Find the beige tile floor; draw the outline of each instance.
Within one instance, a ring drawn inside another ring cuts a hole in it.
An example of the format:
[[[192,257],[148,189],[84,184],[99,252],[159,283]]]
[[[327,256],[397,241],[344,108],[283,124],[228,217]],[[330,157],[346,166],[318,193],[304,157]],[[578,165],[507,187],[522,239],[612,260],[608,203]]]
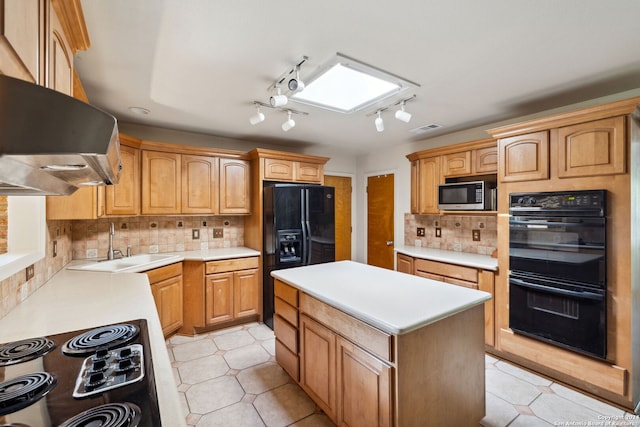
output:
[[[276,363],[273,332],[263,324],[253,323],[193,337],[173,336],[167,342],[176,381],[188,425],[200,427],[259,427],[263,426],[330,427],[334,425]],[[640,426],[640,421],[633,415],[508,363],[486,355],[486,416],[481,422],[482,427],[562,426]]]

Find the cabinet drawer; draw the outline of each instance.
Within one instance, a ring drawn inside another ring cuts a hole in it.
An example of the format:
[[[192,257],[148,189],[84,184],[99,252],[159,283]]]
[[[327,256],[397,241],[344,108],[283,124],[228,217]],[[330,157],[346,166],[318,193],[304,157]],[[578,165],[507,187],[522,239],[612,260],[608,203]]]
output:
[[[279,365],[297,382],[299,381],[299,357],[294,353],[289,350],[283,343],[276,339],[275,342],[276,360]]]
[[[276,315],[274,318],[274,333],[277,339],[281,341],[288,349],[297,354],[298,350],[298,338],[297,329],[292,326],[281,318],[280,316]]]
[[[444,282],[473,289],[477,290],[478,286],[477,282],[473,282],[462,280],[446,277],[444,277]]]
[[[448,277],[477,283],[478,279],[478,270],[474,268],[470,267],[439,262],[422,259],[415,259],[415,266],[416,272],[418,271],[427,272]]]
[[[292,306],[296,308],[298,307],[298,290],[293,287],[288,285],[281,281],[276,279],[274,282],[274,291],[275,295]]]
[[[179,262],[172,264],[151,270],[145,272],[147,275],[151,284],[159,282],[167,279],[173,277],[177,276],[182,275],[182,262]]]
[[[319,322],[325,325],[340,335],[356,343],[365,348],[384,360],[393,362],[392,345],[392,336],[341,311],[306,294],[300,293],[300,311]]]
[[[240,258],[221,260],[214,261],[210,261],[206,262],[205,274],[221,273],[224,272],[236,271],[254,268],[258,268],[259,264],[258,257],[249,257],[245,258]]]
[[[288,322],[295,327],[298,327],[298,309],[290,305],[278,297],[275,297],[275,313],[280,316]]]

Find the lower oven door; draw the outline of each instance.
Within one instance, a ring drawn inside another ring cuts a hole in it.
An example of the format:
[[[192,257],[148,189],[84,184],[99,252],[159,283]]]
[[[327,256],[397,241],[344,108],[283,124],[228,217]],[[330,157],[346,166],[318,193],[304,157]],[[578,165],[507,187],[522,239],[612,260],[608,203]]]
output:
[[[510,304],[509,316],[510,328],[515,332],[556,345],[602,359],[606,358],[606,292],[602,290],[547,281],[540,279],[519,278],[511,276],[509,280],[510,288],[509,298]]]

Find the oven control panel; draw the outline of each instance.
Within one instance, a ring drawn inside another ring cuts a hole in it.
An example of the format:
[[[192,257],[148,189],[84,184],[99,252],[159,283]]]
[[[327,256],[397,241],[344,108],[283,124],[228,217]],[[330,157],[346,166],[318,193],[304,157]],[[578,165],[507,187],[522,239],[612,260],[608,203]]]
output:
[[[73,394],[73,398],[82,398],[101,393],[119,387],[140,381],[144,376],[144,370],[143,347],[139,344],[133,344],[131,345],[109,350],[99,350],[94,354],[84,360],[81,370],[77,378]]]
[[[590,212],[596,216],[604,215],[605,210],[606,194],[606,190],[588,190],[584,191],[562,192],[515,193],[510,194],[510,208],[512,212],[535,211],[542,211],[551,212],[555,211]]]

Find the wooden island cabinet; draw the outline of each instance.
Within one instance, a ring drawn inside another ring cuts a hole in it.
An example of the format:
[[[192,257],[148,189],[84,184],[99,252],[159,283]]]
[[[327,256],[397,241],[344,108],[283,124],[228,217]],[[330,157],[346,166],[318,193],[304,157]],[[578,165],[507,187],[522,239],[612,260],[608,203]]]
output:
[[[343,261],[274,271],[276,297],[274,323],[276,339],[276,360],[327,415],[336,425],[356,427],[422,427],[446,425],[477,425],[485,413],[483,303],[491,298],[489,294],[349,261]],[[466,374],[460,375],[460,367],[464,367]]]

